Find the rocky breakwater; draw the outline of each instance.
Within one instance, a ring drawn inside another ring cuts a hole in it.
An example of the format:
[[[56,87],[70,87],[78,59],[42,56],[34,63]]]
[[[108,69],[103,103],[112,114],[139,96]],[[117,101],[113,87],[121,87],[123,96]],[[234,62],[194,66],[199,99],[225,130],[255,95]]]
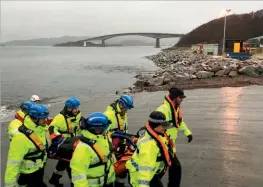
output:
[[[153,73],[144,73],[142,72],[136,76],[137,80],[133,87],[129,90],[136,92],[145,90],[148,91],[163,90],[173,86],[178,86],[187,89],[202,88],[231,86],[229,87],[252,85],[252,84],[263,85],[263,57],[252,57],[249,60],[241,61],[235,59],[220,57],[222,56],[212,56],[199,54],[195,54],[190,51],[176,50],[172,50],[159,53],[145,58],[152,60],[160,69]]]

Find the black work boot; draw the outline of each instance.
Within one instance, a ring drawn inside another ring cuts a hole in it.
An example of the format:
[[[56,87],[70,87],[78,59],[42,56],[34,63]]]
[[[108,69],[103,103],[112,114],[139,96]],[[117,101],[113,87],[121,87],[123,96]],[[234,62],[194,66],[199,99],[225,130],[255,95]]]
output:
[[[53,173],[52,177],[50,178],[49,183],[55,186],[56,187],[63,187],[64,185],[60,183],[59,182],[59,181],[62,176],[57,174]]]

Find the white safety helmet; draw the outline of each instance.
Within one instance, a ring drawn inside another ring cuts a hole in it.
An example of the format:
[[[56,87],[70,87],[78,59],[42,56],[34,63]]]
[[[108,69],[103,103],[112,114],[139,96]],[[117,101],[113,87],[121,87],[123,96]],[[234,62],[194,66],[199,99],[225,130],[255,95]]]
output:
[[[36,101],[40,101],[40,100],[39,96],[35,95],[32,95],[31,97],[31,101],[36,102]]]

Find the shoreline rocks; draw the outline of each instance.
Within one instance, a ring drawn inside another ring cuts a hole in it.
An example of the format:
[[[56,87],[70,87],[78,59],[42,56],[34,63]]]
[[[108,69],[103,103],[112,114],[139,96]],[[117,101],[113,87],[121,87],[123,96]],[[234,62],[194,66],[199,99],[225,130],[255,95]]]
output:
[[[160,69],[153,73],[141,73],[135,76],[137,79],[133,87],[129,88],[131,92],[138,92],[146,90],[162,90],[162,87],[168,87],[180,83],[179,87],[190,87],[184,84],[195,83],[197,88],[206,88],[216,86],[224,87],[224,81],[226,86],[232,86],[239,85],[237,86],[256,84],[263,85],[263,57],[256,57],[252,56],[251,59],[241,61],[234,59],[217,56],[212,56],[200,54],[195,54],[191,51],[181,50],[176,49],[174,50],[167,50],[151,56],[144,57],[153,61]],[[194,85],[190,84],[192,88],[196,87]]]

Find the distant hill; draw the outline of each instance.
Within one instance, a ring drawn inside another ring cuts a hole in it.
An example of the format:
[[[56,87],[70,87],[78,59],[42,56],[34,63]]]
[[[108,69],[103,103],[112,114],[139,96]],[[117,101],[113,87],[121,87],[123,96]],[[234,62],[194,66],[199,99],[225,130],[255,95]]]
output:
[[[253,13],[242,14],[236,15],[237,14],[227,16],[226,31],[226,39],[232,39],[247,40],[251,38],[263,35],[263,9]],[[205,42],[212,43],[217,42],[221,42],[223,38],[224,17],[219,19],[215,19],[196,28],[181,38],[175,46],[182,47],[187,47],[193,44],[201,43]]]
[[[86,39],[91,37],[89,36],[63,36],[61,37],[43,38],[32,39],[26,40],[16,40],[10,41],[3,43],[2,44],[6,46],[52,46],[59,43],[71,42]]]

